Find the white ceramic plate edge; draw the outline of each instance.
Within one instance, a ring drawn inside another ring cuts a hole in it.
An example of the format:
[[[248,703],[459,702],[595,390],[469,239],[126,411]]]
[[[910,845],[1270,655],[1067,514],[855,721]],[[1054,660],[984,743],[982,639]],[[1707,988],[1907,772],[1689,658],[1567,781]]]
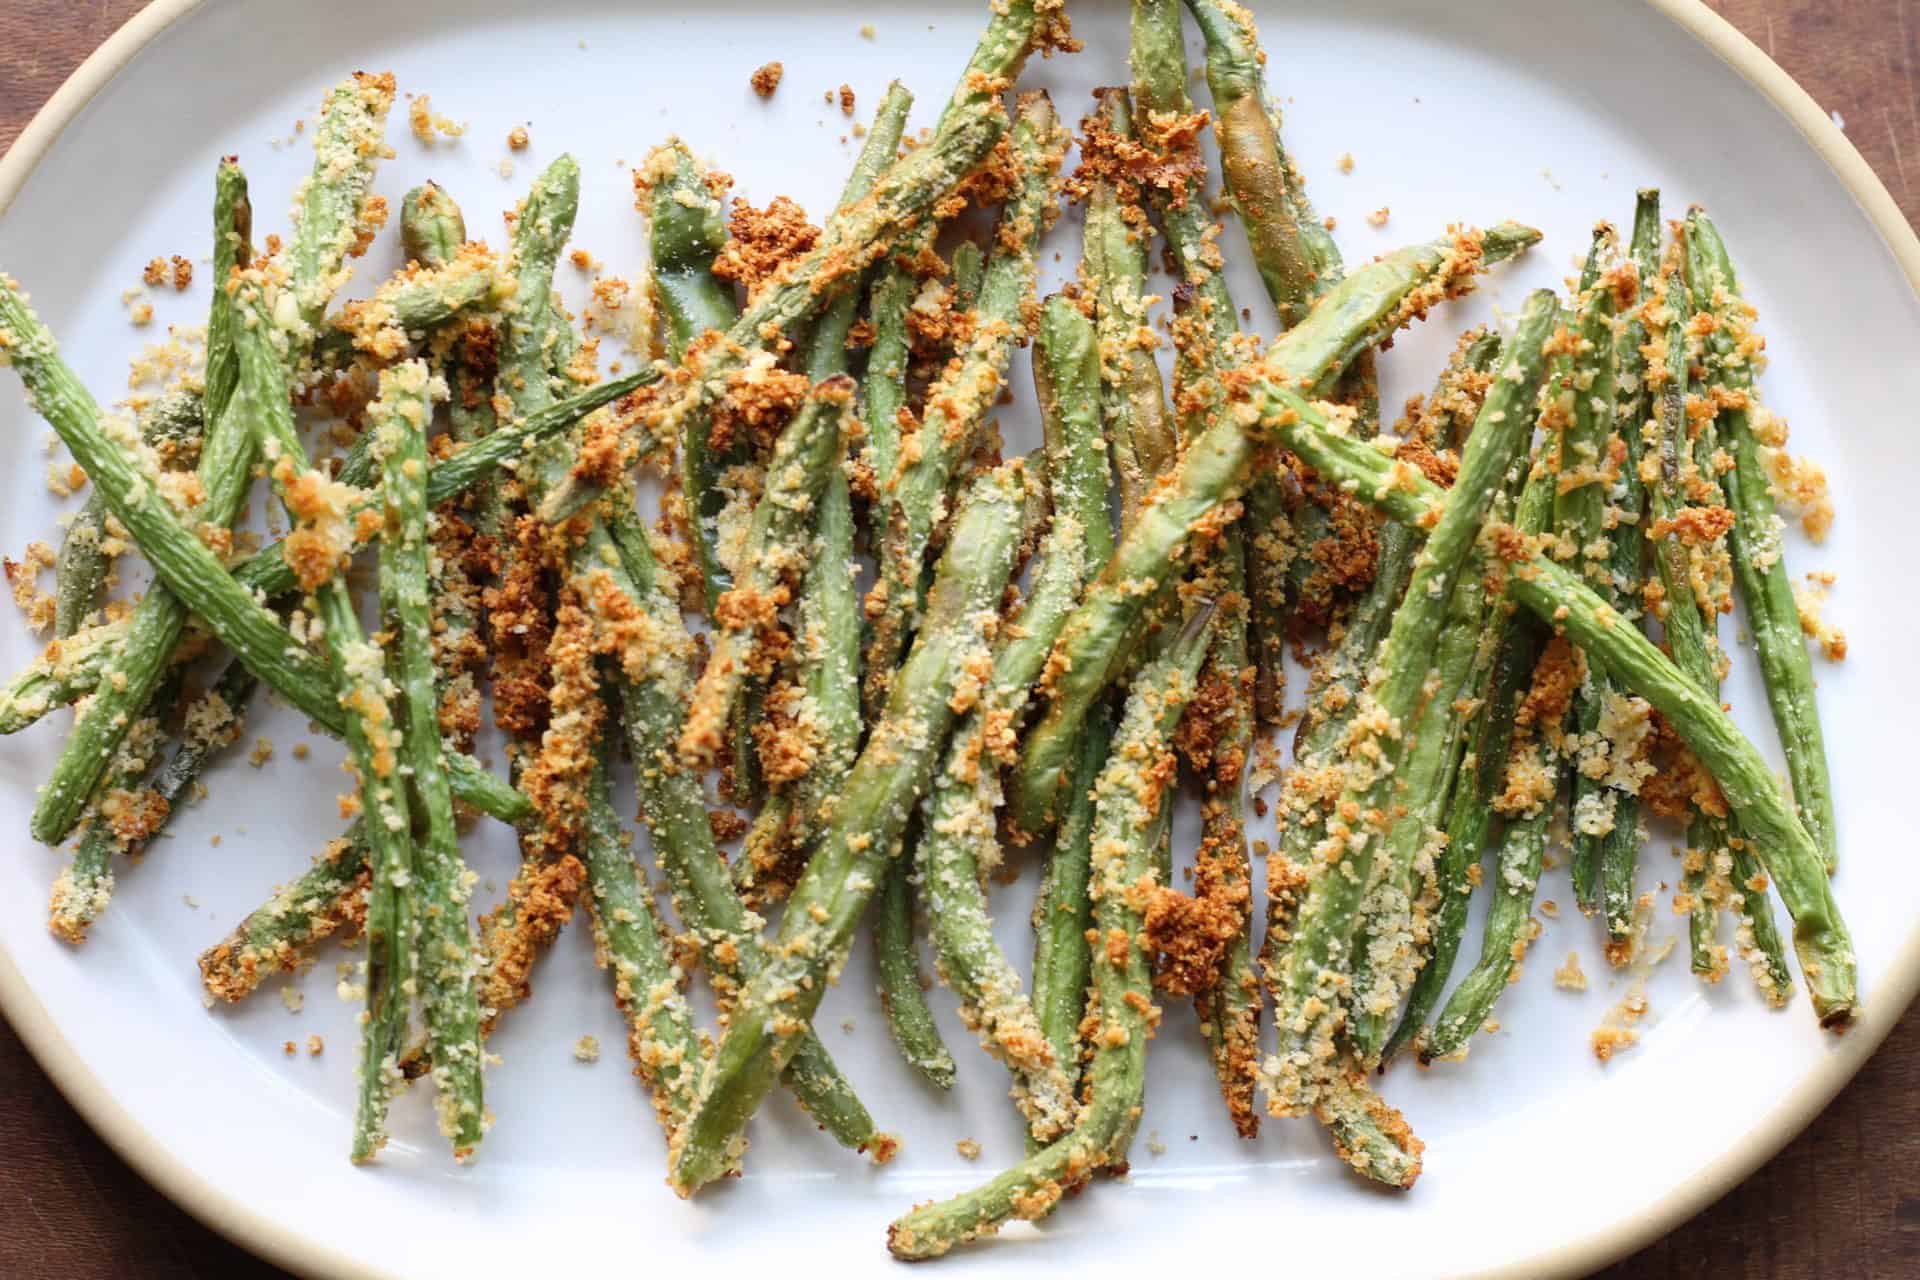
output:
[[[1900,947],[1897,961],[1840,1047],[1684,1188],[1641,1214],[1482,1275],[1497,1278],[1582,1275],[1625,1256],[1671,1230],[1721,1197],[1797,1136],[1858,1071],[1883,1041],[1920,988],[1920,925]],[[161,1145],[102,1084],[61,1033],[0,943],[0,1010],[65,1097],[108,1144],[166,1197],[240,1246],[292,1272],[352,1280],[388,1278],[219,1192]],[[1648,5],[1727,63],[1784,115],[1840,180],[1885,243],[1916,295],[1920,295],[1920,240],[1865,159],[1804,89],[1744,35],[1699,0],[1647,0]],[[133,57],[203,0],[153,0],[88,57],[38,112],[0,162],[0,216],[4,213],[63,129]]]

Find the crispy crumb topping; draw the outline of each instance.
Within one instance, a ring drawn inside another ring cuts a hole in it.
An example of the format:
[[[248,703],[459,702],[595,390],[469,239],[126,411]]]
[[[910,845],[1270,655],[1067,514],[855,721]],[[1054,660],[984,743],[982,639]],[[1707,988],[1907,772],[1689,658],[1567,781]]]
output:
[[[763,99],[771,98],[777,89],[784,75],[784,65],[779,61],[770,61],[757,68],[751,75],[749,83],[754,92]]]

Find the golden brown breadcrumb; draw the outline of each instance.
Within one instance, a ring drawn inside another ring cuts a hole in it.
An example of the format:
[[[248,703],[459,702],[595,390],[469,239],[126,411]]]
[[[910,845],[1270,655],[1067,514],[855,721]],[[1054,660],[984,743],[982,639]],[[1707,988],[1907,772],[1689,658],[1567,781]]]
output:
[[[510,882],[507,900],[479,921],[483,950],[489,961],[480,984],[480,1004],[486,1012],[482,1032],[490,1031],[500,1014],[531,995],[530,973],[533,963],[570,919],[585,883],[585,869],[578,859],[569,853],[553,861],[523,864],[521,872]]]
[[[247,943],[249,919],[198,958],[203,984],[210,996],[232,1004],[253,992],[266,977],[278,972],[290,972],[311,963],[313,944],[337,932],[344,938],[356,936],[364,923],[370,874],[363,868],[345,891],[310,914],[308,931],[296,941],[276,934],[274,942],[263,951]],[[351,845],[342,838],[330,842],[320,857],[331,861],[354,855]],[[282,889],[261,911],[278,912],[286,910],[286,889]]]
[[[784,75],[784,65],[778,60],[763,64],[750,75],[750,85],[754,92],[763,99],[771,97],[777,89]]]
[[[751,296],[783,266],[810,251],[820,242],[821,229],[808,222],[804,208],[786,196],[777,196],[762,210],[741,199],[736,199],[729,221],[729,235],[712,267],[714,276],[741,284]]]

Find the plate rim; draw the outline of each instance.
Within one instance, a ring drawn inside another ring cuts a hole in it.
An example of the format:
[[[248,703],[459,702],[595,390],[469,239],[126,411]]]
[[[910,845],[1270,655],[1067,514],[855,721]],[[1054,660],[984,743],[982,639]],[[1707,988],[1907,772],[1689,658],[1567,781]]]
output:
[[[172,1153],[107,1089],[61,1032],[0,938],[0,1010],[65,1099],[108,1146],[165,1197],[235,1245],[291,1272],[349,1280],[391,1280],[391,1274],[353,1259],[316,1238],[300,1233],[215,1187]],[[1474,1275],[1490,1280],[1583,1275],[1626,1257],[1692,1218],[1740,1184],[1802,1132],[1877,1051],[1920,989],[1920,923],[1914,924],[1881,985],[1839,1047],[1684,1186],[1641,1213],[1539,1253]],[[1879,177],[1839,127],[1798,82],[1753,42],[1701,0],[1643,0],[1650,10],[1702,44],[1750,84],[1792,124],[1853,198],[1920,299],[1920,239]],[[150,0],[85,59],[40,108],[0,160],[0,218],[4,214],[63,131],[120,70],[166,30],[210,0]]]

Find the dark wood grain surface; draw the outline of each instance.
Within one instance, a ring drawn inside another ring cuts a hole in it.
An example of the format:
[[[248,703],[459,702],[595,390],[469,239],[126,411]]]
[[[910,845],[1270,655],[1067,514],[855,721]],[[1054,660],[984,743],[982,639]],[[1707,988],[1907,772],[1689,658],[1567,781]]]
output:
[[[1692,1278],[1771,1280],[1920,1276],[1920,1019],[1909,1016],[1857,1078],[1804,1134],[1736,1190],[1666,1239],[1601,1274],[1608,1280]],[[91,1133],[32,1060],[10,1028],[0,1022],[0,1276],[25,1280],[203,1280],[281,1275],[223,1240],[152,1190]],[[1839,112],[1849,136],[1880,175],[1909,219],[1920,220],[1920,9],[1914,0],[1709,0],[1806,87],[1822,107]],[[0,0],[0,149],[7,146],[80,61],[141,6],[140,0]]]

